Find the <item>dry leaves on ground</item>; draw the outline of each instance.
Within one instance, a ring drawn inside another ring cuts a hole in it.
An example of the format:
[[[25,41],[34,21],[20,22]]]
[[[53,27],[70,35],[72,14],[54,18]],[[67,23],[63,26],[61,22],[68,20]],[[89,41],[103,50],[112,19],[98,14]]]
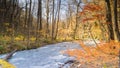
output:
[[[87,46],[83,44],[85,43],[81,42],[79,42],[82,48],[84,49],[80,50],[82,49],[74,49],[65,51],[65,53],[71,56],[77,57],[76,58],[80,63],[81,64],[80,68],[89,68],[87,67],[92,68],[102,68],[100,67],[106,68],[110,68],[108,67],[113,68],[118,68],[118,65],[119,61],[118,61],[119,59],[118,54],[119,56],[120,42],[110,41],[111,42],[107,43],[102,42],[95,47],[91,46]]]

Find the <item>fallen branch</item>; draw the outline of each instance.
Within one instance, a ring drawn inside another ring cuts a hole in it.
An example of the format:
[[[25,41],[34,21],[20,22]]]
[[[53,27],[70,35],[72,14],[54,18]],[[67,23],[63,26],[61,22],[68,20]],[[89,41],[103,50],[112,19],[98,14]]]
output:
[[[16,48],[15,50],[8,54],[4,59],[4,60],[8,61],[13,55],[17,50]]]

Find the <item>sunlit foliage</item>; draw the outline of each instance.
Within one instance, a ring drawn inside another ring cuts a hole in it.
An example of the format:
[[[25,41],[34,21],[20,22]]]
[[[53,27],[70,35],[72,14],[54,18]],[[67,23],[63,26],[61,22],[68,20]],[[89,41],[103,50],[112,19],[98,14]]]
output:
[[[16,67],[8,62],[7,62],[4,60],[0,59],[0,68],[16,68]]]

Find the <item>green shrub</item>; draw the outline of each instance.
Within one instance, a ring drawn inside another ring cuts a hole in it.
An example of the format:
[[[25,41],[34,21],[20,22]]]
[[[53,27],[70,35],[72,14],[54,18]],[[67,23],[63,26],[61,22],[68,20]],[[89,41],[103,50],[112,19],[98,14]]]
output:
[[[3,53],[4,52],[4,48],[1,44],[0,46],[0,53]]]
[[[1,44],[0,47],[0,51],[4,49],[4,48]]]
[[[16,48],[20,50],[23,49],[27,48],[25,46],[25,45],[19,42],[15,42],[11,44],[11,46],[13,49],[17,49]]]

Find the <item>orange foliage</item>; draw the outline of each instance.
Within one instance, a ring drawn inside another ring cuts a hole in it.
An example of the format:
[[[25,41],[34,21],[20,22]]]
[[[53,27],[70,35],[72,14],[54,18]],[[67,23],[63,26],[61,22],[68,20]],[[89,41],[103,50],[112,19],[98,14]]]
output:
[[[102,43],[97,46],[96,49],[100,49],[101,50],[105,53],[109,54],[110,55],[114,55],[118,56],[120,47],[120,42],[116,42],[112,40],[108,43]]]
[[[88,4],[86,5],[85,5],[83,10],[88,11],[94,12],[95,11],[99,11],[103,9],[98,5],[92,4]]]
[[[96,18],[86,18],[82,20],[84,21],[82,22],[91,21],[95,19]]]
[[[82,50],[80,49],[67,50],[65,53],[69,54],[68,55],[76,57],[76,59],[80,61],[81,63],[92,62],[97,61],[101,61],[99,63],[103,64],[103,60],[106,64],[106,62],[110,62],[114,61],[117,62],[118,61],[118,57],[120,46],[120,42],[111,41],[108,43],[101,43],[96,46],[97,47],[88,46],[84,45],[84,43],[83,42],[79,42],[81,46],[83,49]]]
[[[78,16],[79,14],[80,16],[85,14],[86,13],[82,11],[83,12],[79,12]]]
[[[99,6],[101,5],[95,4],[86,4],[83,9],[79,14],[79,16],[84,17],[86,17],[82,19],[82,22],[90,21],[95,20],[103,20],[104,21],[106,17],[106,14],[103,13],[104,11],[103,7]]]
[[[100,18],[105,17],[104,14],[95,14],[97,15],[92,15],[95,17],[99,19],[102,19]]]
[[[103,24],[112,24],[109,22],[103,22]]]

